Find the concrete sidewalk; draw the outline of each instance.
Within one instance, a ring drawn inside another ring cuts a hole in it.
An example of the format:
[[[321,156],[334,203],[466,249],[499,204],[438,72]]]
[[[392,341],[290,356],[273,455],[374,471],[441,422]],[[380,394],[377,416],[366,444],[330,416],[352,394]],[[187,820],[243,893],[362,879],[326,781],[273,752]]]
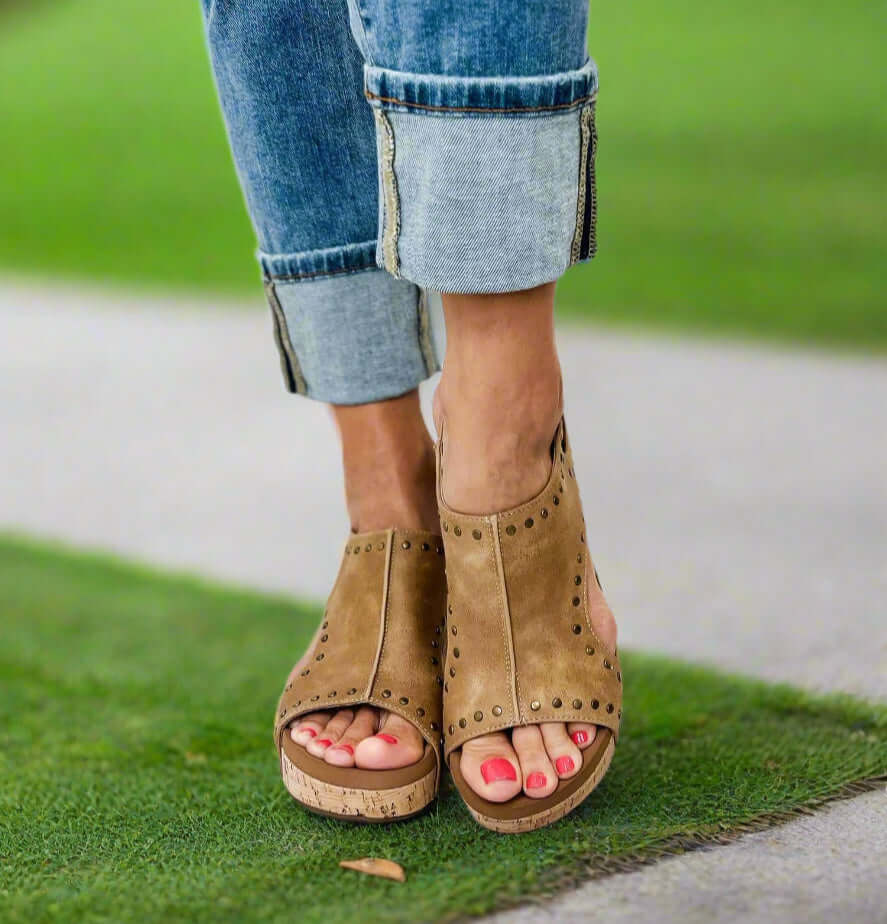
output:
[[[620,621],[620,642],[808,686],[887,698],[887,364],[878,359],[845,358],[748,346],[667,340],[589,328],[560,329],[568,414],[597,567]],[[347,530],[334,429],[323,407],[283,393],[266,311],[147,298],[124,300],[107,294],[0,284],[0,524],[256,586],[323,597],[337,568],[336,554]],[[824,860],[822,831],[815,843],[799,828],[794,862],[786,857],[785,881],[795,889],[812,875],[830,886],[829,913],[859,911],[859,890],[883,894],[884,878],[851,883],[841,868]],[[874,794],[821,815],[824,825],[837,811],[862,842],[853,856],[874,855],[885,866],[883,794]],[[814,920],[787,904],[771,878],[763,877],[742,915],[698,920]],[[664,920],[666,905],[641,899],[674,860],[620,879],[639,878],[638,888],[613,900],[632,920]],[[717,874],[725,896],[736,879],[736,846],[710,852],[724,859]],[[591,883],[587,916],[607,916],[608,896],[622,888]],[[700,892],[692,873],[669,881],[674,909]],[[548,912],[578,914],[576,906],[555,904]],[[679,861],[692,867],[710,855],[694,854]],[[767,831],[748,842],[774,846]]]

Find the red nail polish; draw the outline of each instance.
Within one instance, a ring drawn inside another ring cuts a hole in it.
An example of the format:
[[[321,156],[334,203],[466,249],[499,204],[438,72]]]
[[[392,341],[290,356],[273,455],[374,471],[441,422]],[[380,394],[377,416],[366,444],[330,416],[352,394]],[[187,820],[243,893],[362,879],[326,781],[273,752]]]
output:
[[[547,783],[547,778],[543,773],[537,772],[533,772],[526,778],[526,787],[529,789],[544,788]]]
[[[354,748],[350,745],[346,743],[341,743],[334,746],[334,749],[341,749],[346,751],[353,756]]]
[[[397,738],[389,734],[383,733],[378,733],[375,737],[379,738],[389,744],[396,744],[398,740]]]
[[[487,784],[499,781],[508,780],[513,781],[517,779],[515,768],[509,761],[503,758],[494,758],[484,762],[481,766],[481,773],[484,780]]]
[[[555,766],[559,774],[565,774],[571,772],[575,766],[573,759],[568,756],[562,756],[556,760]]]
[[[330,746],[332,743],[331,739],[318,739],[317,744],[322,745],[326,747]]]
[[[316,737],[317,732],[313,728],[307,727],[306,728],[300,729],[299,732],[303,732],[308,734],[312,738]]]
[[[586,731],[582,730],[578,730],[571,735],[572,739],[577,746],[587,743],[588,739],[588,735]]]

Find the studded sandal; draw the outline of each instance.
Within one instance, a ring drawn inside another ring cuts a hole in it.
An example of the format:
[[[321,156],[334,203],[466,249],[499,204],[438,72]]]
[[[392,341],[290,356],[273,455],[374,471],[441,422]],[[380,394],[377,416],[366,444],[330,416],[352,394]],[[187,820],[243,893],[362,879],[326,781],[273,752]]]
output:
[[[484,827],[507,834],[534,830],[556,821],[577,807],[601,781],[612,759],[622,713],[622,676],[617,656],[606,649],[591,626],[590,608],[603,600],[599,581],[586,545],[584,518],[563,415],[552,443],[552,467],[546,487],[530,501],[504,512],[470,516],[449,509],[441,492],[441,473],[446,462],[445,421],[441,421],[436,449],[438,496],[448,574],[447,639],[444,697],[444,754],[458,791],[474,818]],[[467,741],[496,731],[545,722],[581,722],[599,726],[593,744],[583,751],[583,767],[573,778],[562,780],[547,798],[535,799],[522,794],[502,804],[484,800],[466,782],[460,771],[460,747]]]
[[[274,732],[284,782],[292,797],[313,812],[359,822],[383,822],[408,818],[424,810],[437,795],[440,773],[441,687],[443,683],[440,664],[446,593],[442,539],[436,534],[416,530],[391,529],[351,535],[346,543],[340,569],[320,626],[300,670],[292,672],[278,704]],[[355,706],[365,703],[403,716],[419,730],[426,744],[420,761],[398,770],[375,770],[335,767],[312,755],[293,741],[288,731],[293,720],[309,712]]]

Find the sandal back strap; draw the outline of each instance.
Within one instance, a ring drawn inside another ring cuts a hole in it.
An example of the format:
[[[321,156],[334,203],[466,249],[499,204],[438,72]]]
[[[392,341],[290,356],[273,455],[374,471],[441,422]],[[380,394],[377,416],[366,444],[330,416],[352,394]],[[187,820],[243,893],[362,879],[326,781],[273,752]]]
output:
[[[423,530],[391,529],[350,535],[346,543],[339,572],[325,609],[322,622],[302,666],[291,674],[278,703],[274,729],[275,742],[279,748],[283,731],[295,719],[310,712],[369,704],[402,716],[417,728],[438,754],[441,736],[442,643],[445,615],[446,585],[441,536]]]
[[[547,484],[534,499],[504,512],[471,516],[449,509],[441,493],[441,472],[446,463],[445,426],[437,443],[438,497],[450,585],[447,622],[447,655],[445,667],[444,740],[446,758],[467,740],[502,729],[545,722],[581,722],[604,726],[617,736],[622,712],[622,675],[618,657],[601,642],[591,625],[593,607],[606,605],[586,541],[585,523],[565,423],[562,416],[552,446],[552,467]]]

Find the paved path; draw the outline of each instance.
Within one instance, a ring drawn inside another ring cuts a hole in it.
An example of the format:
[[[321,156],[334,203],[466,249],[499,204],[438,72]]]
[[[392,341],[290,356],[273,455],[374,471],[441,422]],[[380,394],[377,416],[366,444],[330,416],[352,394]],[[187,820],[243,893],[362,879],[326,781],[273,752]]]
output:
[[[560,332],[569,419],[597,567],[620,620],[620,642],[811,687],[887,696],[887,362],[737,345],[709,344],[565,327]],[[335,554],[347,530],[333,426],[322,406],[283,393],[267,314],[233,305],[187,304],[5,283],[0,291],[0,524],[258,586],[323,597],[337,566]],[[887,894],[883,878],[849,880],[842,865],[823,862],[824,834],[812,843],[807,829],[790,825],[732,846],[667,862],[619,880],[613,891],[594,882],[554,907],[575,915],[577,901],[642,920],[657,920],[660,876],[668,878],[669,908],[701,908],[699,920],[806,920],[793,896],[812,872],[830,898],[807,910],[855,912],[876,894]],[[821,818],[842,818],[862,843],[845,858],[876,856],[886,866],[881,793],[833,809]],[[731,858],[788,844],[782,877],[768,875],[749,893]],[[730,918],[706,913],[698,879],[719,862],[712,900],[742,890],[749,904]]]

